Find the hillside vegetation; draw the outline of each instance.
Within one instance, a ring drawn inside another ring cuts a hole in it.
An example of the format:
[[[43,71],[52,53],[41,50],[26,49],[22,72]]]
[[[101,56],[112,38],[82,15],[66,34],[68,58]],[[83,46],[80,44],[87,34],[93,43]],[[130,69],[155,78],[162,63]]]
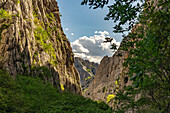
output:
[[[112,109],[109,106],[102,102],[96,102],[89,99],[87,99],[81,96],[76,94],[72,94],[68,92],[59,92],[59,90],[51,85],[52,84],[44,84],[42,80],[38,77],[31,77],[19,75],[17,76],[16,77],[14,81],[11,76],[9,76],[7,72],[3,70],[0,70],[0,113],[7,113],[5,112],[12,113],[21,113],[19,112],[26,113],[76,113],[112,113]]]

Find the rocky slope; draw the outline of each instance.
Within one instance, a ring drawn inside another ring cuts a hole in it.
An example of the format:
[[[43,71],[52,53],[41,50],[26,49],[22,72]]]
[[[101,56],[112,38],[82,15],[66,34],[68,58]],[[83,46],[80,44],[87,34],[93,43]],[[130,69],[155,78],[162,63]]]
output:
[[[11,75],[15,77],[14,75],[18,74],[22,74],[34,76],[36,75],[41,77],[45,80],[51,81],[55,85],[63,90],[71,90],[72,92],[81,93],[80,80],[79,75],[74,65],[74,60],[72,50],[70,44],[65,35],[62,29],[61,24],[59,13],[59,8],[58,8],[56,0],[0,0],[0,10],[1,8],[0,15],[0,69],[4,69],[8,70]]]
[[[123,73],[125,73],[129,70],[127,68],[123,67],[123,62],[124,64],[125,60],[128,56],[129,55],[127,51],[126,52],[120,49],[118,49],[112,57],[105,56],[101,61],[99,66],[98,67],[94,80],[89,86],[87,90],[85,91],[84,96],[85,96],[94,100],[99,101],[103,101],[107,103],[107,98],[110,95],[115,95],[115,90],[117,90],[116,87],[120,87],[119,88],[120,91],[123,87],[123,86],[131,84],[131,81],[127,80],[130,79]],[[123,39],[121,45],[120,43],[120,47],[121,47],[123,43],[130,39],[127,37]],[[107,104],[109,104],[111,106],[113,106],[113,103],[111,102]],[[133,32],[135,31],[133,31],[135,28],[131,31]]]
[[[98,64],[93,62],[89,62],[88,60],[84,60],[80,58],[76,57],[75,58],[75,63],[74,61],[75,66],[77,69],[80,75],[81,84],[82,88],[82,90],[85,90],[94,79],[94,75],[96,74],[96,71],[98,67]]]

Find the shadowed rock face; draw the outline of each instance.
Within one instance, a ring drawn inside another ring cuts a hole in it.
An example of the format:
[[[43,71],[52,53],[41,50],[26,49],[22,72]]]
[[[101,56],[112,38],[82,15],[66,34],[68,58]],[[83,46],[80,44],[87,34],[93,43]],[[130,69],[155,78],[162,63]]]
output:
[[[94,76],[98,67],[98,64],[93,62],[89,62],[88,60],[84,60],[80,58],[76,57],[75,60],[74,65],[75,63],[75,66],[77,69],[80,75],[80,77],[82,89],[83,90],[87,88],[88,88],[89,84],[94,80]]]
[[[0,0],[0,8],[8,12],[11,18],[0,18],[0,29],[1,33],[0,44],[0,69],[5,69],[9,71],[12,76],[14,76],[19,73],[20,74],[32,75],[33,77],[37,73],[36,68],[44,66],[49,69],[52,74],[52,77],[44,77],[44,79],[48,79],[50,81],[55,85],[60,88],[60,86],[64,86],[64,90],[71,90],[72,92],[81,93],[80,80],[79,75],[74,65],[74,60],[71,46],[64,33],[62,29],[61,24],[59,13],[59,8],[58,8],[56,0]],[[8,25],[8,27],[3,27],[4,25]]]

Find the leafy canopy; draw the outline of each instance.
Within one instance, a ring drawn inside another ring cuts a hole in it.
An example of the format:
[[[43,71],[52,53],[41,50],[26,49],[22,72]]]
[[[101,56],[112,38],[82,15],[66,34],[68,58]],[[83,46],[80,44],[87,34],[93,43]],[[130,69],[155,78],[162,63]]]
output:
[[[144,3],[144,1],[142,0],[114,0],[113,4],[111,4],[110,5],[109,0],[82,0],[84,1],[80,4],[83,5],[89,5],[91,9],[92,8],[94,9],[98,8],[102,8],[106,5],[109,10],[109,11],[105,18],[103,19],[108,20],[114,20],[114,22],[118,22],[118,24],[114,26],[114,32],[119,33],[117,32],[122,33],[126,31],[128,31],[132,28],[135,23],[137,18],[137,14],[142,11]],[[125,28],[124,24],[125,25],[126,23],[128,27]]]
[[[110,6],[108,0],[84,0],[81,5],[89,5],[91,9],[93,7],[94,9],[99,8],[103,8],[106,4],[109,8],[109,12],[105,19],[107,20],[111,19],[118,23],[114,28],[114,32],[122,32],[130,30],[138,19],[138,24],[133,28],[133,32],[126,36],[121,45],[121,49],[128,52],[129,54],[128,58],[125,61],[124,66],[129,70],[126,74],[132,82],[132,84],[127,86],[125,85],[121,91],[117,86],[118,91],[115,92],[116,94],[115,98],[113,99],[115,111],[117,113],[123,113],[128,110],[141,113],[145,112],[152,113],[168,113],[170,110],[170,100],[169,96],[170,92],[170,75],[169,77],[170,69],[170,64],[169,60],[170,56],[170,35],[169,37],[170,31],[170,6],[169,8],[170,2],[167,0],[147,0],[143,1],[131,0],[115,0],[114,4]],[[127,28],[123,29],[122,25],[126,25],[124,24],[128,24]]]

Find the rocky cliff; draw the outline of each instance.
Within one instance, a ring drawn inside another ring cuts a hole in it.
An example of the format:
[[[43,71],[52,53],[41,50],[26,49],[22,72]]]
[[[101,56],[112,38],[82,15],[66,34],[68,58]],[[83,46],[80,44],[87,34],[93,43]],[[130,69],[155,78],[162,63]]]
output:
[[[80,58],[76,57],[75,58],[75,63],[74,61],[75,66],[77,69],[80,75],[81,84],[82,88],[82,90],[86,90],[84,89],[88,88],[89,84],[94,80],[94,76],[96,73],[97,67],[98,69],[98,64],[93,62],[89,62],[88,60],[84,60]]]
[[[127,86],[132,84],[132,81],[130,81],[128,75],[124,74],[128,72],[128,68],[126,68],[123,66],[123,62],[124,64],[126,58],[130,55],[128,51],[124,51],[121,49],[120,49],[124,43],[129,41],[130,42],[136,40],[136,41],[141,39],[138,38],[137,40],[135,39],[131,39],[127,37],[123,39],[119,49],[115,53],[112,57],[105,56],[101,61],[96,73],[94,80],[89,86],[87,90],[85,91],[84,96],[85,96],[94,100],[99,101],[103,101],[107,103],[111,106],[113,107],[114,105],[114,99],[112,102],[108,103],[108,97],[111,96],[113,97],[112,100],[115,96],[115,91],[120,90],[118,91],[123,90],[124,85],[125,86]],[[138,24],[132,28],[131,33],[135,33],[140,34],[141,28],[139,30],[138,27],[140,27],[144,28],[145,26],[146,25]],[[153,6],[157,8],[154,10],[158,10],[160,8],[155,5],[159,4],[157,0],[153,0]],[[140,99],[140,94],[139,94],[135,97],[136,101],[139,97]],[[146,1],[148,5],[150,4],[151,0],[148,0]],[[145,30],[147,29],[142,29]],[[131,112],[133,111],[128,111]],[[135,46],[134,47],[135,49]]]
[[[129,70],[128,69],[123,67],[123,64],[125,60],[128,56],[129,55],[128,52],[126,52],[120,49],[118,49],[112,57],[105,56],[101,61],[99,66],[98,67],[94,80],[89,86],[87,90],[85,91],[84,96],[85,96],[94,100],[99,101],[103,101],[107,103],[107,97],[110,95],[115,95],[115,89],[118,85],[119,89],[119,90],[123,88],[123,86],[131,84],[131,83],[128,79],[128,77],[123,73],[125,73]],[[120,46],[121,47],[124,42],[125,41],[129,40],[127,36],[126,38],[124,38]],[[113,103],[110,102],[109,104],[111,107]]]
[[[86,97],[93,99],[91,100],[99,101],[103,101],[109,104],[109,105],[113,107],[114,105],[114,101],[108,103],[108,98],[112,96],[114,98],[116,94],[114,93],[119,90],[123,90],[123,86],[127,86],[132,84],[132,81],[130,81],[128,76],[124,73],[127,73],[128,72],[128,68],[124,68],[123,64],[130,54],[129,55],[129,51],[123,51],[122,49],[124,44],[129,41],[133,41],[132,40],[131,38],[127,36],[122,41],[119,48],[114,54],[112,57],[105,56],[101,61],[96,72],[96,74],[94,80],[89,86],[88,88],[83,95]],[[143,26],[140,24],[136,24],[131,31],[131,33],[137,33],[137,29],[139,26]]]
[[[0,69],[5,69],[9,71],[11,75],[15,77],[16,74],[22,74],[34,76],[39,76],[46,80],[51,81],[55,85],[63,90],[71,90],[72,92],[81,93],[80,80],[79,75],[74,65],[74,60],[71,46],[64,33],[62,29],[61,24],[59,13],[59,8],[58,8],[56,0],[0,0],[0,60]]]

